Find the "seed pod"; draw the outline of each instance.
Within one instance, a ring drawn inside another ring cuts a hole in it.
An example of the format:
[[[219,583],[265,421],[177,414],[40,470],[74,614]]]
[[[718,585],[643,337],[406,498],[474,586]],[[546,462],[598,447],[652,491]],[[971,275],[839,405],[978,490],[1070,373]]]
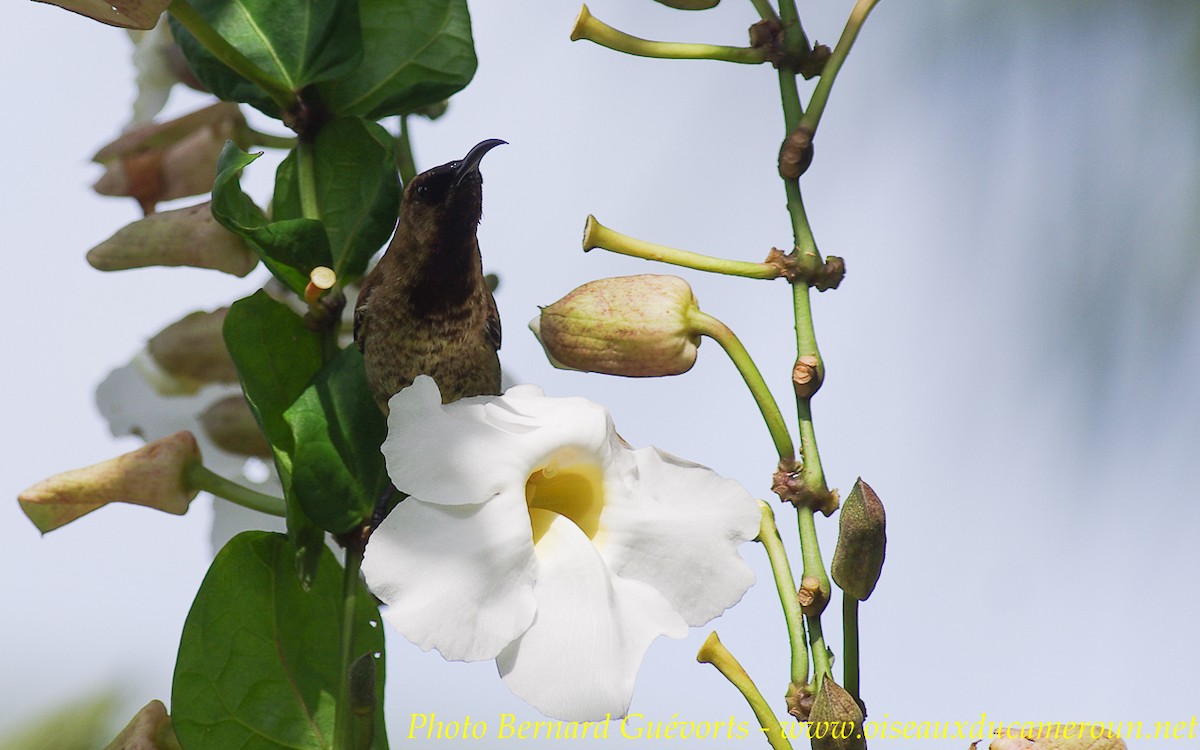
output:
[[[831,569],[833,579],[846,594],[861,601],[869,597],[879,578],[885,557],[886,539],[886,522],[884,508],[876,493],[859,478],[840,510],[838,539],[833,558]]]

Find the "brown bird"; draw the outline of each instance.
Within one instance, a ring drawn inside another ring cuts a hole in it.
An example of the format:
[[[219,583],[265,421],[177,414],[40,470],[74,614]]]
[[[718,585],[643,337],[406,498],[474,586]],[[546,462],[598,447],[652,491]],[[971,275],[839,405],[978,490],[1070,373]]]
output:
[[[500,369],[497,351],[501,342],[500,320],[495,302],[484,277],[476,231],[482,215],[482,179],[477,167],[486,152],[507,142],[491,138],[474,146],[463,159],[429,169],[413,178],[404,189],[397,230],[385,254],[363,282],[354,314],[354,340],[363,354],[367,379],[375,399],[386,413],[388,399],[423,373],[434,378],[446,403],[468,396],[500,394]]]

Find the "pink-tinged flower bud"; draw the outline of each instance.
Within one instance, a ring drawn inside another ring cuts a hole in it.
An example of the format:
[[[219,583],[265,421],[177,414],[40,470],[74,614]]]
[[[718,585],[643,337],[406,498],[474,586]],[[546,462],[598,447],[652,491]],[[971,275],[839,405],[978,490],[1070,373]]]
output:
[[[175,393],[191,393],[208,383],[238,383],[237,371],[224,341],[222,330],[228,308],[220,308],[212,312],[196,311],[173,323],[151,338],[147,345],[147,350],[155,365],[175,382],[169,384],[155,383],[160,392]]]
[[[596,280],[579,287],[557,302],[542,309],[540,316],[529,324],[555,367],[633,377],[649,377],[680,374],[689,370],[695,362],[701,335],[693,327],[691,317],[699,309],[687,281],[674,276],[640,275]]]
[[[204,432],[218,448],[238,455],[270,458],[273,454],[243,394],[235,394],[215,402],[199,415],[199,420]]]
[[[183,266],[218,270],[243,278],[258,265],[259,258],[242,238],[221,226],[212,215],[210,201],[195,206],[153,214],[126,226],[87,253],[87,262],[100,271],[113,271],[154,266]]]
[[[141,709],[137,713],[115,739],[104,750],[179,750],[180,746],[174,732],[171,720],[163,703],[157,700],[152,700]]]
[[[102,3],[91,0],[44,0],[50,3],[109,25],[125,28],[142,29],[151,29],[161,14],[170,3],[169,0],[106,0]]]
[[[184,514],[198,491],[187,486],[184,473],[192,463],[200,461],[200,453],[193,435],[185,430],[147,444],[137,450],[91,466],[65,472],[46,479],[22,492],[18,499],[23,511],[43,534],[57,528],[111,502],[122,502],[146,506],[179,515]]]
[[[158,202],[209,192],[215,179],[217,161],[226,140],[237,140],[246,123],[236,105],[222,102],[169,122],[137,127],[103,148],[93,157],[93,161],[105,165],[106,171],[93,188],[102,195],[135,197],[147,215],[153,213]]]

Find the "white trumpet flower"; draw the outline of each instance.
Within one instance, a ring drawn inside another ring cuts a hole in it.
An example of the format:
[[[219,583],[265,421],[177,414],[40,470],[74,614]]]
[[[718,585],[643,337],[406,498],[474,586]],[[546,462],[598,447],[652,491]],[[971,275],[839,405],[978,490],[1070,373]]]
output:
[[[423,376],[390,400],[389,435],[382,448],[394,486],[409,494],[371,535],[362,568],[369,588],[388,605],[383,617],[420,648],[438,650],[446,659],[470,661],[494,659],[508,688],[546,715],[566,720],[593,720],[627,713],[638,668],[650,643],[662,634],[679,639],[737,602],[755,578],[737,552],[738,545],[757,536],[761,515],[756,502],[737,482],[653,448],[632,449],[616,434],[606,408],[578,398],[548,398],[537,386],[514,386],[502,396],[468,398],[444,406],[434,380]]]

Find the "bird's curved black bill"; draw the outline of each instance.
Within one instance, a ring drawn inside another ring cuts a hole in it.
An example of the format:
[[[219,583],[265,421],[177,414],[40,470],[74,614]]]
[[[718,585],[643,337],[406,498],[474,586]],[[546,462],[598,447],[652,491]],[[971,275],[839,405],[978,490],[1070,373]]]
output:
[[[487,139],[475,145],[459,163],[455,169],[455,175],[453,183],[456,187],[468,174],[477,170],[480,162],[485,154],[498,145],[507,145],[506,141],[498,139]]]

